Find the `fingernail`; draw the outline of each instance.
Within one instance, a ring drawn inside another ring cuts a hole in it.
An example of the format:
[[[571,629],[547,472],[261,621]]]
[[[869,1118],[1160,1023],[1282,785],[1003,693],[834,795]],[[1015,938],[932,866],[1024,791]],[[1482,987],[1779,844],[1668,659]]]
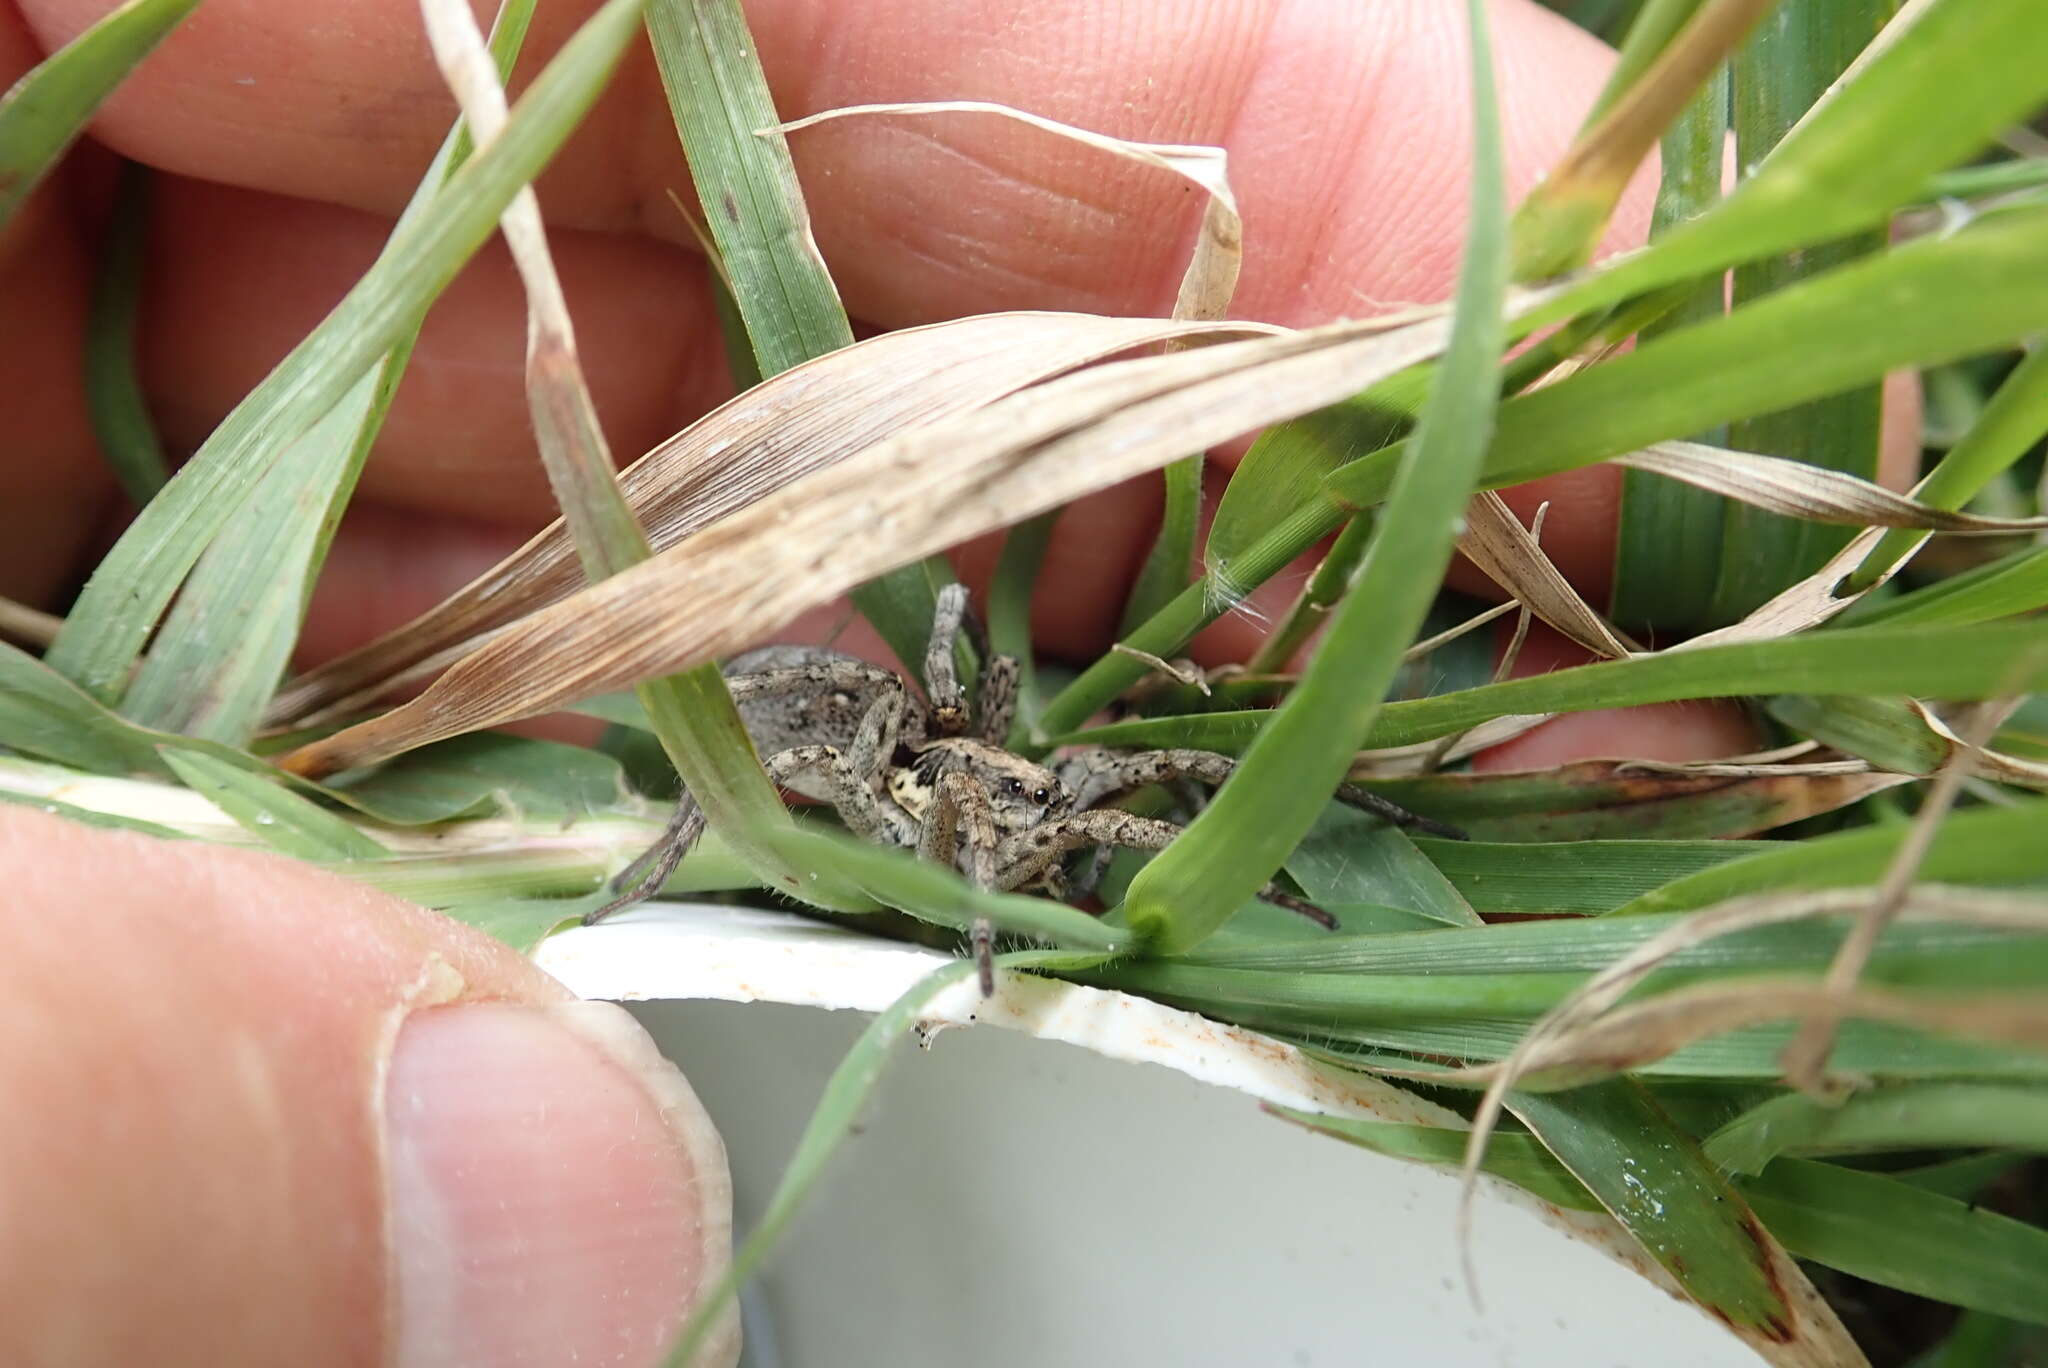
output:
[[[720,1276],[730,1255],[730,1185],[722,1146],[688,1085],[625,1011],[604,1003],[568,1003],[543,1008],[477,1003],[417,1012],[400,1029],[386,1089],[388,1235],[394,1282],[393,1362],[404,1368],[570,1363],[656,1365],[695,1296]],[[730,1331],[724,1361],[737,1353],[736,1331]]]

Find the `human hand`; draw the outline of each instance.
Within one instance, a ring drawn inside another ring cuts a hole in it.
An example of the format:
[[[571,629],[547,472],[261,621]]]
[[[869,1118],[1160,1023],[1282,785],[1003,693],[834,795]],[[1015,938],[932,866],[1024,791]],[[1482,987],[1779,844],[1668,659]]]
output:
[[[1466,192],[1467,85],[1462,13],[1435,0],[1108,9],[1082,0],[1012,10],[908,0],[861,5],[784,0],[752,7],[762,57],[784,114],[891,99],[988,98],[1129,137],[1226,144],[1245,219],[1247,254],[1237,313],[1303,325],[1445,296],[1456,268]],[[210,0],[110,100],[94,129],[103,143],[158,168],[140,359],[154,411],[172,451],[190,451],[370,262],[453,114],[411,0]],[[1159,314],[1169,305],[1199,206],[1178,182],[996,119],[961,118],[829,125],[794,139],[818,238],[855,318],[885,328],[1013,307]],[[491,243],[433,311],[323,578],[301,643],[307,663],[360,643],[461,585],[553,514],[523,396],[523,296],[502,243]],[[669,198],[686,176],[657,78],[639,52],[540,185],[599,409],[617,453],[641,452],[723,397],[728,386],[702,265]],[[89,155],[10,244],[0,284],[15,307],[0,325],[0,356],[31,403],[4,416],[34,460],[0,458],[0,592],[43,599],[76,573],[111,503],[74,376],[89,265],[82,231],[105,194]],[[1035,604],[1036,639],[1051,652],[1090,656],[1103,647],[1157,522],[1157,483],[1147,479],[1102,492],[1059,520]],[[1503,0],[1493,14],[1512,192],[1524,191],[1565,146],[1611,61],[1601,44],[1534,4]],[[1716,704],[1568,717],[1483,759],[1526,764],[1592,752],[1674,759],[1744,749],[1751,736],[1739,714]],[[1604,598],[1620,487],[1615,471],[1597,466],[1510,495],[1524,515],[1548,498],[1545,549],[1596,603]],[[12,34],[0,6],[0,74],[65,41],[107,8],[103,0],[20,0]],[[591,5],[542,6],[520,71],[530,74]],[[1221,621],[1195,644],[1198,659],[1241,659],[1262,627],[1249,613]],[[1625,200],[1609,242],[1629,246],[1645,234],[1649,176]],[[987,578],[997,546],[988,538],[955,554],[971,585]],[[1570,654],[1539,631],[1520,668],[1550,668]],[[1282,575],[1253,599],[1270,619],[1299,585]],[[829,609],[804,624],[821,635],[843,616]]]
[[[645,1086],[562,1029],[546,979],[455,926],[278,860],[75,829],[32,814],[0,810],[0,877],[13,889],[14,948],[0,962],[0,1087],[35,1124],[1,1130],[0,1357],[10,1362],[255,1361],[473,1363],[608,1353],[643,1362],[696,1283],[715,1213],[691,1182],[702,1144],[658,1125]],[[1465,196],[1466,83],[1460,10],[1439,0],[1118,7],[1077,0],[1026,7],[938,0],[757,0],[749,14],[784,114],[886,100],[991,99],[1126,137],[1228,145],[1248,239],[1237,313],[1294,325],[1444,297],[1455,271]],[[108,104],[94,130],[102,144],[157,168],[140,359],[154,414],[173,452],[189,452],[366,267],[453,115],[410,0],[208,0]],[[1197,212],[1179,184],[995,120],[828,125],[794,142],[821,245],[855,317],[885,329],[1010,307],[1163,313]],[[523,395],[524,300],[502,245],[493,242],[436,305],[337,543],[303,637],[309,662],[358,644],[462,585],[552,514]],[[641,452],[722,398],[728,387],[702,265],[667,197],[686,175],[651,62],[637,54],[539,186],[598,405],[615,452]],[[0,593],[51,604],[119,513],[86,418],[77,365],[109,159],[86,145],[0,239],[0,371],[12,380],[0,421]],[[1099,651],[1153,532],[1157,486],[1138,481],[1082,502],[1060,519],[1034,609],[1039,641],[1051,652]],[[1524,191],[1564,146],[1610,63],[1599,44],[1525,0],[1498,0],[1494,17],[1512,191]],[[1688,705],[1565,718],[1493,754],[1496,765],[1619,752],[1673,759],[1745,749],[1751,733],[1732,708]],[[1598,467],[1513,494],[1521,511],[1551,499],[1545,547],[1597,602],[1610,565],[1619,481]],[[0,0],[0,80],[9,79],[107,11],[112,0]],[[592,4],[542,5],[521,71],[530,74]],[[1197,654],[1221,661],[1247,651],[1254,622],[1233,616],[1204,636]],[[1647,181],[1623,203],[1611,243],[1639,242],[1647,224]],[[969,583],[986,578],[995,548],[984,541],[956,553]],[[520,1004],[433,1007],[448,965],[462,1002]],[[1561,649],[1538,638],[1522,665],[1556,664]],[[1269,610],[1293,592],[1284,579],[1263,591]]]

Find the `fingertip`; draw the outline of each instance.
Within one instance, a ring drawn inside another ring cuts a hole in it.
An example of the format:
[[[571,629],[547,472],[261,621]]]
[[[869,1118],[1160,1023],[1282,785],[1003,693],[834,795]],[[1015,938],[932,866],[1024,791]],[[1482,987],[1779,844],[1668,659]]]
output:
[[[1511,740],[1477,753],[1471,761],[1475,772],[1542,769],[1587,759],[1633,759],[1675,763],[1715,759],[1752,752],[1763,744],[1763,732],[1741,705],[1723,700],[1693,700],[1563,714]],[[1592,654],[1540,622],[1532,624],[1509,674],[1521,678],[1593,662]],[[1498,659],[1512,637],[1512,615],[1496,628],[1495,648]]]
[[[585,1362],[653,1365],[691,1304],[721,1273],[730,1254],[730,1184],[722,1145],[694,1094],[628,1015],[611,1003],[568,1003],[541,1010],[489,1003],[421,1012],[408,1019],[398,1038],[385,1095],[391,1244],[396,1286],[394,1361],[403,1368]],[[729,1359],[737,1327],[727,1326],[723,1356]]]

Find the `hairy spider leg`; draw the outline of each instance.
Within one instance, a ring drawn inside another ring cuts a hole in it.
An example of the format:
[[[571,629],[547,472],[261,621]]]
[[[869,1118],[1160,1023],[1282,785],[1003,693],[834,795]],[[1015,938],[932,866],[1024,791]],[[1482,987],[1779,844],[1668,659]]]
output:
[[[772,781],[785,788],[805,773],[820,773],[829,785],[824,795],[858,837],[879,844],[909,845],[916,835],[907,818],[882,798],[884,777],[911,712],[909,696],[895,675],[873,669],[837,670],[838,661],[737,676],[730,680],[736,701],[753,702],[814,687],[820,681],[872,685],[885,683],[862,717],[847,749],[821,743],[786,747],[767,757],[763,765]],[[702,810],[685,789],[658,841],[613,880],[614,899],[584,917],[584,925],[593,924],[658,892],[706,828]]]
[[[705,830],[706,822],[700,807],[685,789],[679,796],[665,828],[653,845],[624,868],[610,883],[616,896],[604,905],[583,915],[583,925],[592,925],[620,910],[634,905],[658,893]]]
[[[953,583],[945,586],[937,593],[933,624],[928,639],[923,668],[923,681],[932,712],[933,730],[940,736],[957,736],[967,733],[970,720],[966,695],[957,675],[955,650],[963,624],[970,621],[967,591],[964,585]]]
[[[1146,787],[1189,779],[1213,786],[1222,784],[1236,768],[1238,759],[1224,754],[1187,747],[1120,753],[1097,747],[1075,753],[1059,766],[1060,779],[1075,793],[1075,807],[1086,811]],[[1415,813],[1361,786],[1345,783],[1335,791],[1336,800],[1376,815],[1396,826],[1453,839],[1465,839],[1467,834],[1455,827]]]
[[[920,858],[957,868],[964,840],[967,878],[978,888],[994,891],[998,886],[998,843],[993,811],[987,794],[970,775],[953,771],[940,776],[923,819],[916,847]],[[985,916],[977,915],[971,924],[970,937],[983,997],[994,994],[992,922]]]

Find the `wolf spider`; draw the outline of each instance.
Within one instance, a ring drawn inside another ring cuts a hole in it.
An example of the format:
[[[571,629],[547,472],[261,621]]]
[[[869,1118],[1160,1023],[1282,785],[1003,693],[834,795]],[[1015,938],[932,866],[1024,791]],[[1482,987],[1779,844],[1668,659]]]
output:
[[[1231,756],[1195,749],[1124,751],[1095,746],[1071,751],[1048,768],[1009,751],[1003,743],[1012,722],[1019,667],[1013,657],[992,654],[968,612],[966,590],[957,583],[941,590],[924,665],[924,698],[919,700],[897,673],[827,648],[779,645],[744,653],[725,665],[728,687],[770,778],[782,789],[832,804],[853,834],[876,844],[916,850],[920,857],[953,866],[980,888],[999,892],[1029,887],[1059,897],[1072,895],[1061,861],[1079,848],[1161,850],[1184,830],[1175,823],[1104,806],[1148,786],[1191,781],[1214,787],[1226,780],[1238,762]],[[585,917],[592,923],[659,890],[705,828],[703,813],[685,791],[658,843],[616,877],[614,901]],[[1360,787],[1345,784],[1335,796],[1394,824],[1456,837],[1463,834],[1410,812]],[[972,709],[955,671],[955,644],[965,629],[986,662]],[[983,995],[993,992],[992,926],[982,917],[971,928]],[[1324,910],[1269,884],[1258,896],[1335,930],[1336,920]]]

